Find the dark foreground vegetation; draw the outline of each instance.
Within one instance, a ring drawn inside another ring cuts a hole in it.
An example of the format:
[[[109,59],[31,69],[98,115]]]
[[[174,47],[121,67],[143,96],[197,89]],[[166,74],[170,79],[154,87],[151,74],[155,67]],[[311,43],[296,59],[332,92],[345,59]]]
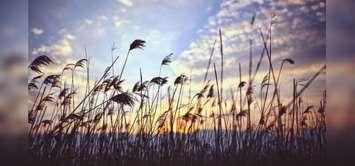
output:
[[[112,55],[112,61],[99,79],[92,83],[90,76],[89,59],[83,58],[72,64],[67,64],[58,74],[46,75],[44,67],[53,64],[52,58],[45,55],[37,57],[29,65],[32,75],[27,86],[32,95],[28,113],[29,133],[29,151],[33,160],[41,164],[60,165],[199,165],[276,165],[282,164],[293,165],[308,164],[325,159],[326,127],[325,119],[326,93],[324,92],[319,104],[309,105],[303,102],[302,95],[317,77],[325,71],[325,66],[321,68],[307,80],[294,80],[288,85],[281,85],[283,67],[296,64],[291,58],[276,62],[272,59],[272,28],[275,24],[273,15],[265,33],[257,29],[258,39],[263,42],[261,55],[255,57],[250,50],[248,70],[249,74],[248,80],[242,80],[241,64],[236,64],[239,76],[234,87],[224,87],[223,79],[224,65],[223,42],[220,30],[218,51],[213,44],[206,69],[206,73],[199,92],[191,95],[191,78],[186,74],[181,74],[170,83],[167,77],[161,76],[161,71],[172,62],[170,54],[161,61],[161,68],[156,77],[148,79],[140,72],[139,80],[129,89],[123,89],[124,73],[129,57],[137,49],[145,47],[145,41],[138,39],[132,42],[119,72],[115,73],[113,67],[119,58]],[[289,102],[281,98],[280,85],[291,88],[292,98]],[[84,87],[79,88],[83,95],[79,95],[76,71],[86,73]],[[261,70],[262,63],[267,66],[265,77],[258,82],[257,76]],[[216,52],[220,52],[220,62],[214,62],[212,58]],[[66,75],[71,77],[71,83],[65,83],[62,78]],[[252,51],[254,39],[250,39],[250,48]],[[250,23],[253,27],[254,17]],[[254,67],[252,61],[258,62]]]

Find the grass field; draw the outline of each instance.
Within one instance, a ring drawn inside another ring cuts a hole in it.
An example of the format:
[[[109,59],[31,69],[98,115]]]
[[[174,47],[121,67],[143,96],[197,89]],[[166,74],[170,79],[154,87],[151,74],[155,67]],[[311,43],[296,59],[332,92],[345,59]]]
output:
[[[316,78],[325,72],[326,66],[322,67],[307,80],[300,81],[293,78],[293,84],[281,85],[280,80],[287,76],[281,72],[290,65],[298,65],[294,60],[287,58],[277,63],[273,62],[272,47],[272,27],[274,23],[271,18],[266,34],[259,30],[256,35],[263,44],[262,53],[256,56],[250,51],[248,68],[244,69],[237,63],[239,77],[235,78],[236,82],[235,87],[224,87],[224,60],[222,31],[212,47],[204,79],[200,84],[200,92],[191,94],[191,79],[189,74],[182,74],[173,79],[161,75],[161,71],[172,62],[172,53],[162,59],[160,70],[155,78],[145,78],[141,71],[139,80],[128,89],[123,88],[124,80],[123,76],[130,56],[134,54],[136,49],[143,49],[146,42],[142,39],[133,40],[126,55],[114,57],[99,79],[92,81],[90,75],[89,60],[85,57],[72,64],[68,64],[55,75],[47,75],[45,67],[54,63],[49,55],[39,56],[30,63],[29,68],[35,76],[29,79],[28,87],[32,94],[28,113],[29,133],[29,151],[35,160],[42,163],[54,163],[60,165],[221,165],[272,165],[279,163],[295,164],[296,161],[309,162],[323,159],[325,155],[326,133],[326,91],[317,105],[308,105],[302,101],[303,94]],[[86,85],[77,89],[76,74],[78,70],[85,71]],[[260,70],[261,64],[266,64],[268,72],[259,83],[255,78]],[[291,101],[282,99],[280,90],[281,86],[291,89]],[[125,58],[120,71],[112,72],[113,67],[119,58]],[[248,80],[242,80],[242,70],[248,71]],[[64,75],[70,75],[71,83],[63,82]],[[220,62],[213,61],[212,56],[220,56]],[[250,38],[249,47],[253,48],[253,42]],[[258,63],[252,64],[254,58]],[[249,24],[254,24],[254,18]]]

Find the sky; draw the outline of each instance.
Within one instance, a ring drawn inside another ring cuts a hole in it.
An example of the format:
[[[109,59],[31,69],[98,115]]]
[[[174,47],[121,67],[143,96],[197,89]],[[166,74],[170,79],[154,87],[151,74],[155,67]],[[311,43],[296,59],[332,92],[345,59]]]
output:
[[[173,53],[177,55],[185,49],[193,41],[197,38],[197,32],[198,28],[204,25],[208,16],[216,12],[218,6],[216,1],[175,1],[172,3],[169,1],[132,1],[128,0],[86,1],[79,0],[69,1],[64,1],[53,2],[43,1],[39,1],[30,4],[30,25],[30,49],[32,57],[45,53],[53,57],[60,63],[65,63],[73,59],[78,59],[83,58],[84,49],[86,46],[93,68],[98,69],[93,74],[95,75],[103,72],[105,68],[111,61],[111,48],[114,42],[117,48],[113,56],[120,56],[119,64],[122,64],[130,43],[135,39],[142,39],[146,41],[146,47],[142,50],[134,51],[130,57],[128,62],[128,66],[124,76],[129,80],[136,80],[139,76],[139,68],[141,67],[144,75],[148,77],[158,76],[160,61],[168,54]],[[169,68],[163,71],[170,75],[175,75],[175,72]],[[116,70],[122,67],[115,66]]]
[[[13,53],[15,49],[17,53],[21,53],[23,54],[27,52],[28,46],[27,48],[28,40],[28,30],[27,32],[28,22],[27,15],[28,9],[28,5],[27,1],[21,0],[2,0],[0,8],[0,13],[2,17],[0,19],[0,56],[7,55],[5,54]]]
[[[139,68],[141,68],[145,79],[150,79],[158,75],[161,61],[166,55],[173,53],[173,64],[163,67],[161,75],[168,76],[171,83],[179,75],[183,73],[192,77],[192,88],[196,91],[200,88],[213,42],[218,41],[215,49],[219,51],[218,29],[222,29],[222,35],[224,48],[224,75],[226,88],[236,86],[237,63],[241,63],[242,67],[243,80],[247,80],[247,70],[249,50],[249,38],[254,41],[253,51],[254,55],[253,63],[256,64],[262,48],[260,35],[257,34],[259,28],[266,34],[265,28],[272,14],[276,14],[278,23],[273,27],[273,62],[278,68],[283,58],[292,58],[297,64],[285,67],[284,71],[288,77],[282,77],[281,84],[289,85],[293,78],[300,79],[307,79],[325,64],[325,0],[238,0],[217,1],[213,0],[180,0],[174,1],[164,0],[160,1],[154,0],[143,1],[133,0],[108,0],[104,1],[86,0],[65,0],[59,1],[37,0],[29,3],[29,60],[43,54],[47,55],[55,60],[57,64],[46,71],[56,73],[63,65],[84,58],[84,51],[86,47],[89,58],[92,78],[97,79],[111,62],[111,47],[115,44],[114,56],[120,56],[114,70],[119,72],[130,43],[135,39],[142,39],[146,41],[146,47],[142,50],[134,50],[129,57],[127,67],[123,75],[126,85],[130,85],[139,80]],[[307,93],[310,99],[318,100],[325,87],[325,76],[315,82]],[[213,62],[220,67],[220,52],[216,51],[213,58]],[[285,85],[281,91],[285,91],[285,96],[289,96],[289,87]],[[249,23],[254,14],[255,18],[255,24],[252,28]],[[256,79],[262,79],[266,72],[262,70]],[[84,77],[78,77],[79,81],[84,83]],[[263,61],[261,69],[265,68],[266,61]],[[210,70],[209,80],[213,78]]]
[[[120,56],[119,61],[121,65],[130,43],[135,39],[140,38],[147,41],[145,50],[135,50],[129,58],[128,67],[124,74],[127,81],[133,82],[138,79],[139,67],[141,67],[146,78],[151,78],[158,73],[160,61],[165,55],[174,52],[173,63],[169,66],[164,67],[163,74],[169,76],[170,83],[179,74],[193,72],[193,82],[201,81],[209,54],[210,48],[217,36],[218,28],[222,29],[226,63],[225,78],[230,80],[225,84],[233,84],[233,78],[236,74],[236,62],[240,62],[244,67],[243,73],[246,72],[248,53],[248,35],[250,31],[247,24],[254,13],[256,17],[255,27],[266,25],[271,13],[275,12],[280,22],[273,28],[273,58],[276,64],[280,64],[280,58],[289,57],[295,60],[296,64],[287,66],[283,81],[288,83],[294,76],[298,78],[306,77],[314,72],[327,61],[327,82],[323,76],[307,91],[308,95],[317,97],[327,83],[331,107],[327,117],[330,127],[337,131],[328,130],[338,135],[340,130],[345,134],[344,138],[349,138],[349,127],[355,128],[352,104],[355,92],[353,87],[354,77],[354,48],[354,4],[352,0],[328,0],[325,5],[325,0],[239,0],[232,1],[204,0],[167,0],[163,1],[151,0],[59,0],[29,0],[2,0],[0,7],[1,16],[0,21],[0,58],[14,51],[28,54],[28,62],[41,54],[45,54],[56,60],[57,64],[49,67],[50,72],[56,73],[63,64],[82,58],[85,46],[87,48],[93,70],[91,74],[98,77],[110,62],[110,48],[114,41],[118,48],[114,56]],[[255,56],[259,57],[261,45],[257,45],[259,38],[254,36],[255,42]],[[219,55],[218,50],[213,58],[219,71]],[[1,91],[0,95],[4,97],[10,95]],[[325,54],[325,45],[327,45],[327,58]],[[117,72],[122,66],[116,66]],[[220,49],[217,42],[216,50]],[[349,147],[348,143],[343,147]],[[0,81],[6,80],[1,77]]]

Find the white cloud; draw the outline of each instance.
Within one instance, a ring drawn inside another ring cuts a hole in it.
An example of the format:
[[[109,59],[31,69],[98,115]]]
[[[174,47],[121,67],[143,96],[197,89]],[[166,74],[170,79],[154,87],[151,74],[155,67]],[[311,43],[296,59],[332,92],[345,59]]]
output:
[[[33,28],[32,28],[31,32],[36,35],[40,35],[44,33],[44,31],[45,30],[35,27]]]
[[[133,2],[130,0],[117,0],[118,2],[128,7],[132,7],[133,6]]]
[[[41,54],[49,54],[53,56],[66,56],[72,53],[73,51],[73,49],[70,40],[65,37],[65,38],[62,39],[51,45],[41,45],[40,47],[32,49],[32,54],[36,55]]]
[[[64,37],[69,40],[74,40],[76,37],[73,35],[68,33],[68,35],[67,33]]]
[[[130,22],[130,21],[120,17],[116,16],[114,16],[113,19],[113,23],[117,28],[122,26],[122,25]]]
[[[85,19],[84,21],[87,25],[91,25],[93,22],[93,21],[89,19]]]
[[[99,20],[104,21],[108,21],[109,20],[106,16],[102,15],[96,18]]]
[[[304,65],[302,61],[310,53],[305,52],[300,55],[294,55],[301,52],[300,45],[304,50],[315,47],[321,46],[320,41],[323,40],[319,37],[320,29],[309,28],[304,29],[312,23],[304,15],[310,12],[309,4],[302,0],[294,0],[270,2],[266,1],[241,0],[237,2],[228,0],[222,2],[220,9],[216,14],[209,17],[204,27],[198,31],[200,36],[194,41],[192,41],[188,48],[179,55],[177,60],[173,62],[172,67],[176,73],[191,73],[194,79],[193,82],[196,84],[200,83],[203,78],[209,58],[211,48],[214,40],[217,40],[214,57],[211,60],[219,66],[220,61],[218,29],[221,28],[223,40],[225,80],[235,80],[236,61],[241,63],[243,68],[248,65],[249,39],[254,37],[254,64],[257,64],[257,56],[261,54],[262,43],[256,30],[259,28],[266,34],[267,33],[265,29],[268,24],[269,19],[272,13],[276,14],[278,18],[278,22],[273,29],[273,61],[278,65],[283,58],[291,58],[297,61],[297,66]],[[294,68],[293,73],[299,72],[297,76],[306,74],[311,72],[310,67],[302,72],[298,69]],[[250,19],[254,13],[256,18],[253,31],[250,24]],[[295,9],[286,7],[289,5],[298,5]],[[265,63],[262,62],[261,70],[265,68]],[[296,77],[295,73],[294,75],[288,77],[291,78]],[[251,11],[251,4],[255,10]],[[287,8],[277,8],[283,6]],[[291,14],[297,12],[300,14]],[[313,69],[318,69],[318,66]],[[263,75],[259,77],[262,79]]]

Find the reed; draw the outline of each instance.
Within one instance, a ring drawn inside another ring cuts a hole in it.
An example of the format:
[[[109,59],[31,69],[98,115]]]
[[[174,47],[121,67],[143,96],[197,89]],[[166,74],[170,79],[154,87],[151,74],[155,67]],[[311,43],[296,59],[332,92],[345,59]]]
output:
[[[33,60],[28,67],[34,76],[28,80],[28,90],[35,92],[28,112],[29,134],[29,150],[34,158],[40,162],[47,164],[56,162],[60,165],[214,165],[218,164],[229,165],[258,165],[278,162],[283,158],[290,161],[323,159],[326,140],[326,98],[325,91],[319,105],[307,105],[302,102],[303,94],[316,78],[326,70],[325,65],[300,87],[299,80],[294,78],[293,85],[282,85],[280,81],[285,77],[282,73],[287,64],[296,65],[292,59],[283,59],[280,63],[272,59],[272,30],[274,16],[272,16],[267,33],[257,32],[263,47],[260,56],[253,53],[253,43],[257,38],[249,40],[250,51],[249,51],[248,80],[242,80],[242,70],[241,63],[234,62],[237,66],[236,87],[224,87],[224,58],[222,35],[222,30],[219,30],[220,60],[220,70],[213,59],[216,40],[212,44],[201,88],[196,94],[192,94],[192,75],[181,74],[174,79],[164,76],[164,66],[169,66],[172,61],[172,52],[164,57],[160,63],[160,67],[156,77],[146,78],[140,69],[139,80],[129,89],[123,88],[125,70],[127,66],[129,56],[134,56],[133,50],[143,48],[146,41],[139,39],[133,41],[130,45],[118,76],[114,68],[119,56],[113,57],[114,45],[111,49],[111,62],[98,80],[91,86],[90,81],[90,61],[85,47],[85,57],[72,64],[68,64],[56,75],[46,75],[45,67],[54,63],[49,56],[43,55]],[[288,102],[283,101],[280,94],[280,86],[290,87],[292,91],[292,100]],[[77,89],[77,72],[84,72],[86,81],[85,88]],[[266,64],[266,74],[260,82],[255,79],[264,63]],[[71,78],[69,85],[61,79],[67,74]],[[260,95],[255,94],[254,86],[260,88]],[[84,90],[84,96],[79,98],[77,91]],[[213,63],[213,75],[209,75],[209,68]],[[256,17],[253,17],[251,22],[253,26]],[[223,93],[229,89],[230,95]],[[254,58],[259,60],[253,65]]]

